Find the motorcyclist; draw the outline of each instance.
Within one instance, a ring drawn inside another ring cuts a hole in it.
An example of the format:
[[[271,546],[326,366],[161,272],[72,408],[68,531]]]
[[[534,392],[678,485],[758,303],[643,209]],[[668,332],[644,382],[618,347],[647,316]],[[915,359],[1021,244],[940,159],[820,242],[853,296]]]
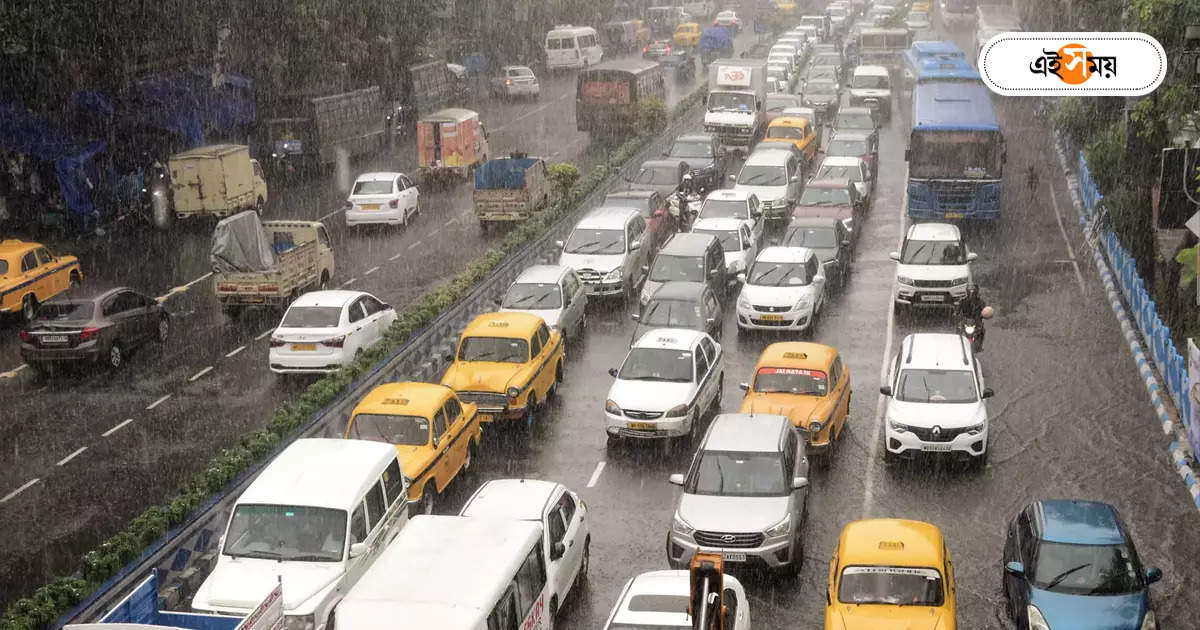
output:
[[[972,283],[967,286],[966,296],[957,303],[957,312],[960,319],[964,324],[969,323],[975,325],[975,331],[973,343],[976,352],[981,351],[985,333],[983,320],[991,316],[991,308],[986,305],[979,292],[977,285]]]
[[[684,232],[689,230],[694,216],[700,208],[691,208],[691,202],[698,201],[698,196],[695,192],[696,187],[691,173],[686,173],[683,177],[674,199],[671,210],[672,215],[679,227],[679,231]]]

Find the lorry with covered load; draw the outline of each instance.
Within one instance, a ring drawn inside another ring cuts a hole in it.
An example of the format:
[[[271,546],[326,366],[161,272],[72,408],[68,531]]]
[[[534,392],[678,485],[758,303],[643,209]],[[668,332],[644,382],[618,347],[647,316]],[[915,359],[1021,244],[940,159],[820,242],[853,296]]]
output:
[[[761,135],[766,125],[765,101],[767,93],[765,60],[747,59],[717,59],[709,65],[707,108],[704,118],[705,131],[718,136],[723,146],[748,150]]]
[[[156,569],[127,595],[96,622],[63,625],[64,630],[265,630],[281,627],[284,623],[282,584],[278,584],[261,599],[256,607],[245,617],[240,616],[161,610],[158,573]]]
[[[251,208],[261,215],[268,197],[267,185],[257,160],[250,158],[248,146],[242,145],[220,144],[196,148],[171,156],[168,161],[171,196],[175,218],[181,219],[199,216],[226,217]],[[159,228],[169,227],[169,222],[159,222]]]
[[[272,152],[272,166],[279,174],[288,175],[298,170],[323,168],[334,163],[342,150],[351,158],[376,152],[385,147],[389,112],[379,85],[366,88],[337,94],[314,97],[302,94],[286,95],[277,111],[280,115],[266,120],[267,140]]]
[[[334,272],[334,257],[326,227],[318,221],[282,220],[261,222],[257,214],[247,211],[221,220],[214,230],[210,254],[216,296],[225,314],[235,317],[246,308],[257,307],[284,309],[296,298],[307,291],[326,288]]]
[[[520,154],[514,154],[507,158],[492,159],[476,168],[474,175],[475,186],[473,196],[475,213],[482,229],[487,230],[493,223],[522,221],[530,217],[535,212],[545,207],[549,201],[550,187],[545,160],[537,157],[530,157]]]

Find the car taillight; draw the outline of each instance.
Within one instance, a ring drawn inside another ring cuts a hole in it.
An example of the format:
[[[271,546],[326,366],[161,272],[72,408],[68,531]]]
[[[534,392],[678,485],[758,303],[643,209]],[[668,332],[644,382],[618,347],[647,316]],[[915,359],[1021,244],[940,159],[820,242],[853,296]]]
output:
[[[287,344],[287,342],[272,335],[269,340],[269,344],[271,348],[280,347]]]
[[[511,79],[506,79],[506,86],[511,86],[512,82]]]
[[[643,51],[644,53],[648,52],[648,46],[645,46],[643,49]]]
[[[279,288],[277,285],[263,284],[258,286],[258,290],[262,292],[278,292]]]
[[[20,330],[19,333],[20,340],[26,342],[30,342],[32,337],[27,330]]]
[[[345,339],[345,335],[326,339],[320,342],[322,346],[323,345],[329,347],[339,348],[343,347]]]
[[[398,199],[393,199],[389,201],[388,206],[393,209],[398,208]]]
[[[100,329],[96,327],[87,327],[80,332],[79,337],[80,341],[87,341],[92,339],[97,336],[100,331]]]

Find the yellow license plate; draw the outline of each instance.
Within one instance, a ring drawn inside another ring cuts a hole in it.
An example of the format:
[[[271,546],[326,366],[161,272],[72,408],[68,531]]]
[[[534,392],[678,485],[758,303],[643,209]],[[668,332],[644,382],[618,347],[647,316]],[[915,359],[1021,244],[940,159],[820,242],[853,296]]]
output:
[[[631,429],[642,430],[656,430],[656,425],[652,423],[631,422],[629,425]]]
[[[290,346],[292,351],[316,351],[316,344],[298,344],[294,343]]]
[[[494,420],[494,416],[492,414],[488,414],[480,413],[478,415],[480,422],[491,422]]]
[[[964,218],[964,213],[958,212],[945,212],[945,218],[950,219],[959,219]]]
[[[782,315],[776,314],[761,314],[761,319],[765,321],[782,321]]]
[[[381,206],[380,204],[364,204],[360,206],[360,210],[368,211],[379,210]]]

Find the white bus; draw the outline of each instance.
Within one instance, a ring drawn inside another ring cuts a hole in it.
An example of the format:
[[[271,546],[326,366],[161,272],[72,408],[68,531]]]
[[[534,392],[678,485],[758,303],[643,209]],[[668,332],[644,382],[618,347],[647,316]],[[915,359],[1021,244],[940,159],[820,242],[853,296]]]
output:
[[[553,70],[564,68],[582,68],[599,63],[604,55],[596,29],[589,27],[577,27],[570,25],[561,25],[548,32],[545,43],[548,69]]]
[[[542,544],[542,528],[538,522],[451,516],[419,515],[412,518],[398,536],[350,590],[335,611],[337,627],[358,630],[393,630],[398,627],[446,630],[548,630],[553,625],[548,607],[549,590]]]

